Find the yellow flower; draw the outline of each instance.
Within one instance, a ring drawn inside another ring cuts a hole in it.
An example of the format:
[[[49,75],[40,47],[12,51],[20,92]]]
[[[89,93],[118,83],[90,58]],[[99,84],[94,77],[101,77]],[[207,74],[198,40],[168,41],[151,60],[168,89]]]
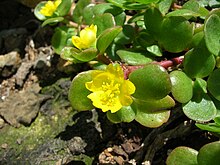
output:
[[[73,45],[77,47],[79,49],[84,49],[89,48],[94,45],[96,40],[97,26],[92,24],[93,25],[91,25],[80,31],[80,37],[76,36],[74,36],[72,37],[72,41]]]
[[[40,13],[45,16],[52,16],[55,11],[62,1],[63,0],[56,0],[54,1],[49,1],[41,8]]]
[[[135,87],[134,84],[130,81],[129,80],[125,80],[124,77],[123,71],[119,64],[115,65],[111,64],[109,65],[108,65],[105,71],[96,71],[93,76],[92,74],[93,80],[90,82],[86,82],[86,85],[85,83],[87,89],[92,92],[92,93],[87,96],[88,98],[92,100],[94,106],[98,108],[102,109],[103,113],[109,110],[113,113],[114,113],[122,108],[122,106],[127,106],[131,105],[133,101],[131,97],[131,93],[132,95],[135,91]]]

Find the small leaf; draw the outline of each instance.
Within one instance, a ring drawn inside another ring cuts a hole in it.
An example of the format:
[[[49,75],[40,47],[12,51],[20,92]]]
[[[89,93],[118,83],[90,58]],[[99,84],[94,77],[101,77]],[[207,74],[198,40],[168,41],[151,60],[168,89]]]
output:
[[[215,55],[218,56],[220,51],[220,27],[219,29],[220,25],[220,16],[216,15],[217,14],[213,14],[205,21],[204,32],[205,36],[205,40],[208,50]]]
[[[146,127],[152,128],[156,128],[160,126],[168,121],[170,115],[170,111],[166,110],[166,111],[151,112],[142,111],[140,108],[140,110],[138,109],[136,113],[136,115],[135,120],[141,124],[142,125]]]
[[[200,78],[196,78],[196,80],[195,80],[193,85],[194,91],[194,95],[200,95],[202,93],[207,93],[207,82],[204,80]]]
[[[75,63],[79,63],[80,61],[75,58],[74,59],[74,54],[78,54],[81,52],[77,49],[72,47],[64,47],[61,52],[60,54],[61,58],[62,58],[68,61]]]
[[[61,26],[63,27],[58,27],[55,29],[55,33],[53,34],[51,43],[54,49],[57,54],[60,54],[62,49],[66,46],[72,46],[72,42],[68,43],[68,40],[71,39],[71,36],[76,35],[76,29],[74,28],[69,28],[65,26]]]
[[[142,65],[146,64],[150,62],[152,62],[152,58],[148,56],[150,55],[148,54],[147,53],[142,51],[143,52],[132,50],[118,50],[117,52],[118,56],[122,59],[121,60],[127,64],[132,65]]]
[[[88,110],[90,110],[94,108],[90,99],[87,98],[87,97],[91,92],[85,88],[85,83],[91,81],[92,79],[92,74],[96,71],[92,70],[90,71],[88,71],[82,72],[76,76],[74,78],[70,87],[68,97],[71,104],[73,108],[73,109],[81,111]]]
[[[164,15],[168,12],[173,2],[173,0],[162,0],[164,1],[160,1],[159,4],[159,8],[160,12]]]
[[[107,113],[107,117],[111,122],[115,123],[126,122],[130,122],[134,120],[135,118],[135,113],[131,106],[123,106],[120,110],[115,113],[111,113],[109,110]]]
[[[133,26],[129,25],[125,25],[124,24],[123,29],[119,34],[114,40],[115,43],[118,44],[124,45],[127,44],[131,43],[135,37],[135,30]]]
[[[207,82],[209,92],[218,100],[220,101],[220,69],[217,69],[213,71],[210,75]]]
[[[73,21],[77,23],[81,23],[83,18],[82,18],[84,10],[85,7],[89,5],[90,5],[91,1],[92,0],[78,0],[75,7],[73,11],[72,17]]]
[[[88,62],[94,59],[97,55],[97,49],[93,48],[89,48],[89,49],[84,50],[79,53],[74,53],[72,56],[78,60],[84,62]]]
[[[182,146],[180,147],[178,147],[173,150],[169,155],[166,161],[166,164],[169,165],[198,165],[197,160],[198,151],[195,150],[191,148]]]
[[[118,7],[113,5],[114,4],[108,3],[102,3],[95,5],[93,9],[94,16],[95,15],[100,15],[105,13],[109,13],[113,15],[114,16],[116,16],[123,12],[123,11],[122,9]]]
[[[162,53],[160,47],[157,45],[153,45],[146,48],[150,53],[152,53],[154,55],[161,57],[162,55]]]
[[[46,20],[47,19],[44,15],[40,13],[40,9],[41,10],[44,5],[45,7],[46,1],[44,1],[39,3],[38,3],[34,10],[34,15],[40,20]]]
[[[93,9],[95,6],[95,4],[90,4],[86,6],[83,10],[83,16],[82,14],[83,18],[83,19],[85,23],[85,24],[90,25],[93,23],[93,19],[94,15],[93,13]]]
[[[205,45],[204,38],[199,45],[195,48],[187,52],[185,55],[183,64],[185,73],[192,78],[202,78],[207,76],[212,72],[215,67],[215,59],[213,55],[208,51]]]
[[[149,6],[146,4],[138,3],[130,2],[126,1],[128,0],[106,0],[109,2],[118,7],[123,8],[121,9],[134,10],[138,10],[145,9]]]
[[[72,5],[72,0],[62,0],[61,4],[57,7],[56,11],[55,11],[58,16],[63,16],[67,15]]]
[[[43,27],[49,24],[54,24],[60,22],[61,22],[65,19],[62,17],[56,17],[52,18],[49,18],[45,20],[42,24],[42,28]]]
[[[114,27],[107,29],[100,34],[97,40],[96,47],[97,45],[97,48],[100,52],[100,54],[103,54],[107,48],[113,41],[118,34],[122,31],[122,27],[118,26],[117,26],[115,27]]]
[[[105,14],[95,16],[93,20],[93,24],[96,25],[97,25],[98,29],[97,30],[97,36],[99,36],[101,32],[102,33],[105,30],[109,28],[111,28],[115,26],[114,18],[112,14],[108,13],[103,13]]]
[[[159,37],[159,44],[161,44],[164,48],[166,50],[170,52],[177,53],[187,49],[192,40],[193,34],[193,27],[185,18],[181,17],[166,17],[163,21],[162,26],[161,24],[161,29]]]
[[[203,93],[199,96],[196,96],[196,99],[195,97],[187,103],[185,104],[183,104],[183,111],[186,116],[191,119],[200,122],[206,122],[211,120],[215,118],[216,114],[217,111],[215,106],[213,102],[207,94]]]
[[[180,71],[174,71],[170,73],[170,77],[172,85],[172,89],[171,91],[174,98],[176,100],[181,103],[185,103],[189,101],[192,97],[193,93],[192,81],[184,72]]]
[[[161,99],[168,95],[170,93],[171,89],[171,83],[170,78],[166,70],[162,67],[158,65],[154,64],[150,64],[141,69],[138,69],[132,72],[129,76],[130,81],[133,82],[136,88],[136,90],[133,96],[138,99],[144,100],[148,99],[152,100],[157,99]]]
[[[161,26],[163,19],[162,13],[156,8],[152,8],[152,7],[147,9],[144,15],[144,22],[147,29],[150,33],[151,34],[154,36],[156,37],[154,38],[159,38],[160,36],[160,32]]]
[[[179,9],[168,13],[166,16],[167,17],[171,17],[172,16],[176,17],[179,16],[183,17],[187,19],[191,19],[192,17],[196,17],[200,16],[200,14],[196,12],[186,9]]]
[[[198,164],[201,165],[219,165],[220,159],[220,141],[216,141],[216,142],[209,143],[203,146],[199,151],[197,159],[198,160]]]
[[[199,128],[203,130],[205,130],[211,132],[220,133],[220,126],[214,123],[204,124],[196,123],[195,125]]]

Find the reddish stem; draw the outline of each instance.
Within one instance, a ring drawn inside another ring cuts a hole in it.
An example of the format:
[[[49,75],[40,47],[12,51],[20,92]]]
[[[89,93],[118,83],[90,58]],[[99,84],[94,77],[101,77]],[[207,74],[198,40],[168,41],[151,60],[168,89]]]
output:
[[[165,68],[166,69],[170,67],[178,65],[182,63],[184,58],[183,56],[179,57],[178,57],[170,59],[171,60],[166,60],[158,62],[153,62],[150,64],[157,64]],[[123,72],[124,70],[124,75],[125,79],[127,79],[130,73],[136,70],[144,67],[146,65],[141,65],[133,66],[123,65],[122,63]]]

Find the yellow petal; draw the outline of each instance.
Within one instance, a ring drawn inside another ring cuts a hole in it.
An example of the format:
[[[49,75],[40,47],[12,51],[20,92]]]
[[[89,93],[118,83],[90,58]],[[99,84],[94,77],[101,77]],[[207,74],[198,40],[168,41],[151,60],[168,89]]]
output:
[[[72,41],[73,45],[79,49],[80,49],[86,48],[86,44],[85,46],[84,43],[80,40],[82,39],[77,36],[72,36]]]

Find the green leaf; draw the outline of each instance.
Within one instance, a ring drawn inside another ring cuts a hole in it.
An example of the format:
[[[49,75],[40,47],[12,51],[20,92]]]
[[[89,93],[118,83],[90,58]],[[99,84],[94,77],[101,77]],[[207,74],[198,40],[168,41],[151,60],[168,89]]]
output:
[[[47,19],[44,15],[40,13],[41,8],[44,6],[45,6],[46,2],[47,1],[43,1],[43,2],[38,3],[34,10],[34,15],[38,18],[36,19],[42,20],[46,20]]]
[[[162,14],[165,15],[169,10],[173,2],[173,0],[163,0],[161,1],[160,1],[159,5],[159,9]]]
[[[65,26],[61,26],[63,27],[57,27],[55,30],[54,34],[53,34],[51,43],[54,49],[57,54],[60,54],[62,49],[66,46],[72,46],[72,42],[68,43],[68,39],[72,39],[70,38],[74,35],[76,35],[76,29],[74,28],[69,28]]]
[[[187,9],[192,11],[197,12],[199,11],[200,6],[198,2],[194,0],[190,0],[185,3],[184,4],[182,7],[183,9]]]
[[[154,35],[151,35],[148,33],[144,31],[143,31],[139,33],[136,38],[136,42],[140,45],[145,49],[145,48],[154,44],[155,44],[155,40],[153,36]]]
[[[199,96],[194,96],[192,100],[185,104],[183,104],[183,111],[186,116],[191,119],[200,122],[206,122],[211,120],[215,118],[217,111],[215,106],[213,102],[207,94],[203,93]]]
[[[92,60],[96,57],[98,53],[97,54],[97,49],[93,48],[88,48],[90,49],[86,49],[82,51],[79,53],[74,53],[72,56],[78,60],[84,62],[88,62]]]
[[[126,16],[125,12],[122,12],[122,13],[114,17],[115,21],[115,24],[118,26],[123,26],[126,20]]]
[[[73,21],[80,24],[82,22],[83,18],[82,18],[84,10],[85,7],[89,5],[90,5],[91,1],[92,0],[78,0],[75,7],[73,11],[72,17]]]
[[[174,98],[176,100],[181,103],[185,103],[189,101],[192,97],[193,93],[192,81],[184,72],[180,71],[174,71],[170,73],[170,77],[172,85],[172,89],[171,91]]]
[[[129,25],[124,25],[122,30],[114,40],[115,43],[118,44],[124,45],[127,44],[131,43],[135,37],[135,30],[133,26]]]
[[[162,24],[159,38],[159,44],[161,44],[164,48],[166,50],[170,52],[177,53],[187,49],[192,40],[193,34],[193,27],[185,18],[181,17],[168,17],[164,19]]]
[[[135,50],[118,50],[117,52],[118,56],[122,59],[121,60],[127,64],[132,65],[143,65],[153,61],[152,59],[146,51],[145,52],[141,51],[142,52]]]
[[[95,4],[91,4],[87,5],[84,9],[83,7],[83,13],[82,17],[83,15],[83,19],[85,23],[85,24],[90,25],[93,23],[93,19],[94,15],[93,13],[93,9],[95,6]]]
[[[199,151],[197,159],[198,160],[198,164],[201,165],[219,165],[220,159],[220,141],[216,141],[216,142],[209,143],[203,146]]]
[[[74,54],[78,54],[81,52],[77,49],[72,47],[64,47],[61,52],[60,54],[61,58],[62,58],[68,61],[75,63],[79,63],[80,61],[75,58],[74,59]]]
[[[98,36],[105,30],[109,28],[111,28],[115,26],[114,18],[112,14],[108,13],[103,13],[105,14],[95,16],[93,20],[93,24],[97,25],[98,29],[97,30],[97,36]]]
[[[136,0],[134,1],[138,2],[142,4],[147,4],[156,3],[160,0]]]
[[[195,150],[191,148],[182,146],[180,147],[178,147],[173,150],[169,155],[166,161],[166,164],[169,165],[198,165],[197,160],[198,151]]]
[[[212,72],[215,67],[215,59],[213,55],[209,52],[205,45],[204,38],[199,45],[199,46],[187,52],[185,55],[183,64],[185,73],[192,78],[202,78],[207,76]]]
[[[136,113],[136,115],[135,120],[145,127],[154,128],[160,127],[161,125],[167,122],[170,116],[170,111],[166,110],[166,111],[151,112],[143,111],[140,109],[138,109]]]
[[[61,22],[65,19],[62,17],[56,17],[52,18],[49,18],[45,20],[42,24],[42,28],[43,27],[49,24],[54,24],[60,22]]]
[[[196,123],[195,125],[199,128],[203,130],[205,130],[211,132],[220,133],[220,126],[214,123],[204,124]]]
[[[94,16],[95,15],[100,15],[106,13],[110,13],[114,16],[118,15],[124,11],[122,9],[118,7],[113,5],[114,4],[108,3],[101,3],[96,5],[95,5],[93,9]]]
[[[202,93],[207,93],[207,82],[204,80],[200,78],[196,78],[196,80],[195,80],[193,85],[194,91],[194,95],[200,95]]]
[[[115,27],[114,27],[107,29],[100,34],[97,40],[96,47],[97,45],[97,49],[98,49],[100,54],[103,54],[107,48],[113,41],[118,34],[122,31],[122,27],[118,26],[117,26]]]
[[[131,106],[123,106],[120,110],[115,113],[111,113],[109,110],[107,113],[107,117],[110,121],[114,123],[127,122],[132,122],[135,118],[135,112],[132,108]]]
[[[129,76],[130,81],[133,82],[136,88],[136,90],[133,96],[138,99],[144,100],[148,99],[152,100],[157,99],[161,99],[168,95],[170,93],[171,89],[171,83],[170,78],[166,70],[162,67],[158,65],[154,64],[150,64],[141,69],[138,69],[132,72]]]
[[[134,100],[136,104],[135,104],[137,108],[141,110],[142,111],[151,113],[155,112],[162,111],[166,110],[175,106],[175,101],[169,96],[167,96],[163,98],[158,100],[142,100],[136,99]]]
[[[136,3],[132,1],[130,2],[126,0],[106,0],[109,2],[118,7],[123,8],[121,9],[133,10],[137,10],[146,9],[148,6],[148,4]]]
[[[220,101],[220,69],[217,69],[213,71],[210,75],[207,82],[208,89],[211,94],[218,100]]]
[[[87,82],[92,81],[92,74],[96,72],[97,71],[91,70],[89,71],[81,72],[81,73],[74,77],[74,78],[70,87],[68,97],[71,104],[73,108],[73,109],[81,111],[88,110],[90,110],[94,108],[90,99],[87,98],[87,96],[91,93],[90,91],[86,89],[85,84]]]
[[[191,19],[192,17],[196,17],[200,16],[200,14],[196,12],[186,9],[179,9],[168,13],[166,16],[167,17],[173,17],[171,16],[175,17],[178,16],[183,17],[187,19]]]
[[[208,50],[212,53],[217,56],[219,55],[220,47],[220,16],[216,15],[217,14],[212,14],[205,22],[204,32],[205,36],[205,40]]]
[[[144,22],[147,29],[147,31],[150,31],[148,32],[156,37],[154,38],[159,38],[160,36],[160,32],[161,26],[163,19],[162,13],[159,10],[159,9],[151,7],[147,9],[144,15]]]
[[[58,16],[63,16],[67,15],[72,5],[72,0],[62,0],[61,4],[57,7],[56,11],[55,11]]]
[[[149,46],[146,48],[147,50],[148,51],[154,55],[160,57],[162,56],[162,52],[159,46],[157,45],[151,45],[153,46]]]

